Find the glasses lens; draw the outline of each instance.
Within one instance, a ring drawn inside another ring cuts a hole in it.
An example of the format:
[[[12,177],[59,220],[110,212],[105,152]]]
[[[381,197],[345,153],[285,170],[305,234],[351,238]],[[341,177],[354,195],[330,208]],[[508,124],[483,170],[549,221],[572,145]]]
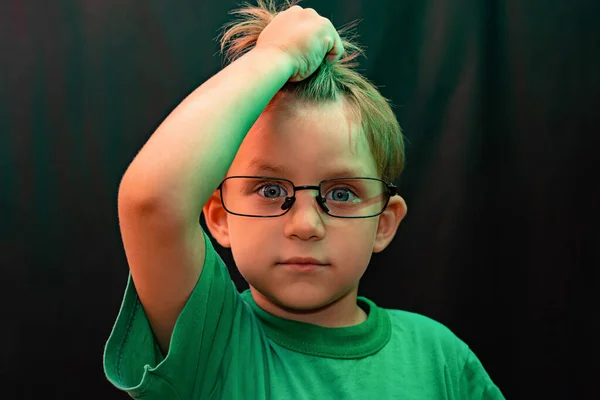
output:
[[[281,209],[286,197],[291,197],[294,193],[292,185],[288,181],[274,179],[254,178],[244,178],[234,177],[224,181],[222,189],[223,204],[228,211],[235,214],[241,214],[251,216],[276,216],[284,214],[286,210]]]
[[[286,197],[291,197],[294,193],[292,184],[284,180],[260,178],[248,178],[235,177],[224,180],[222,189],[223,204],[228,211],[235,214],[263,217],[283,215],[288,210],[282,208],[285,202]],[[334,179],[323,182],[321,194],[330,215],[342,217],[366,217],[380,214],[387,200],[388,187],[383,181],[375,179],[355,178],[353,179]]]
[[[382,210],[387,200],[388,189],[383,181],[375,179],[355,178],[357,179],[336,179],[323,182],[321,195],[325,201],[325,205],[328,209],[330,214],[334,216],[345,217],[365,217],[379,214]]]

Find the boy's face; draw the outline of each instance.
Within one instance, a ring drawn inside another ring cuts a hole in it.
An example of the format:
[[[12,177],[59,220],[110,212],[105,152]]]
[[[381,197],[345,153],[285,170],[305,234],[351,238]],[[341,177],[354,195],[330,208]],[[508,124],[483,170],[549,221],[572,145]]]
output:
[[[250,286],[254,295],[257,290],[263,298],[280,308],[297,311],[321,308],[346,297],[355,299],[359,281],[368,266],[372,253],[382,251],[394,237],[397,227],[407,211],[401,196],[392,197],[386,211],[378,217],[355,219],[333,218],[322,211],[316,200],[317,190],[296,191],[296,201],[285,215],[272,218],[256,218],[231,215],[222,208],[218,190],[204,207],[205,218],[213,236],[223,247],[230,247],[237,267]],[[287,108],[287,113],[275,112],[263,113],[245,138],[226,176],[243,175],[287,178],[297,185],[318,185],[321,180],[334,177],[334,171],[346,169],[361,171],[357,176],[380,178],[366,141],[359,133],[359,127],[347,116],[342,101],[319,107],[301,105]],[[313,272],[292,271],[277,264],[284,260],[295,256],[310,257],[325,261],[330,264]],[[264,164],[284,166],[288,172],[276,172],[247,167],[250,160],[259,160]]]

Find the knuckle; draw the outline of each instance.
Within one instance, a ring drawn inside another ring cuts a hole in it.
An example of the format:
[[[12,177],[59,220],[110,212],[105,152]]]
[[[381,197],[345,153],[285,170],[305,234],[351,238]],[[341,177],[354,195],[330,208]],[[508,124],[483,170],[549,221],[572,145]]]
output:
[[[333,24],[331,22],[328,18],[320,16],[321,20],[320,20],[323,25],[328,28],[333,28]]]

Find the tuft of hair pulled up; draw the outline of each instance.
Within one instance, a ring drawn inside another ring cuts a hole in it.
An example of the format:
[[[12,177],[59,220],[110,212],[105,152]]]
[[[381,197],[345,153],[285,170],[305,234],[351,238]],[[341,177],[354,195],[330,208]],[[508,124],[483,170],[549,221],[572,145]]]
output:
[[[355,40],[357,36],[351,30],[359,24],[360,19],[346,25],[338,30],[345,51],[340,60],[332,64],[325,58],[315,73],[303,81],[286,83],[274,97],[265,110],[268,111],[279,103],[298,99],[303,103],[317,106],[336,101],[344,101],[347,110],[359,125],[375,161],[379,178],[389,183],[393,182],[399,178],[405,166],[405,150],[403,133],[392,108],[392,103],[382,95],[373,83],[356,71],[358,64],[356,58],[364,54],[364,50]],[[226,57],[226,63],[231,63],[255,47],[259,35],[278,13],[300,3],[301,0],[284,0],[279,4],[274,0],[257,0],[256,6],[244,1],[241,7],[230,12],[237,17],[223,26],[223,32],[220,36],[221,53]]]

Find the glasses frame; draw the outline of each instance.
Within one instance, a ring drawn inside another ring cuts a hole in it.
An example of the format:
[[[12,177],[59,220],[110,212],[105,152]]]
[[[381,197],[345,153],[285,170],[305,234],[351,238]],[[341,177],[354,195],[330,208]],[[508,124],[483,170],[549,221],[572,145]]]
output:
[[[225,210],[232,215],[244,216],[254,218],[275,218],[287,214],[296,201],[296,192],[302,190],[317,190],[318,192],[316,199],[321,209],[328,215],[335,218],[352,219],[372,218],[378,216],[383,213],[386,209],[392,196],[398,195],[398,188],[394,185],[378,178],[366,177],[347,177],[331,178],[323,180],[316,186],[312,185],[296,186],[290,179],[266,176],[231,176],[226,178],[219,184],[218,189],[220,193],[221,202]],[[223,184],[228,180],[233,178],[251,178],[277,180],[289,182],[294,191],[292,197],[286,197],[284,205],[289,204],[286,209],[282,214],[271,216],[260,216],[235,213],[228,210],[223,201]],[[322,198],[321,193],[323,183],[334,180],[340,180],[342,179],[361,179],[376,180],[384,183],[388,190],[385,204],[380,212],[374,215],[366,216],[347,217],[343,216],[337,216],[330,214],[325,204],[326,200]]]

